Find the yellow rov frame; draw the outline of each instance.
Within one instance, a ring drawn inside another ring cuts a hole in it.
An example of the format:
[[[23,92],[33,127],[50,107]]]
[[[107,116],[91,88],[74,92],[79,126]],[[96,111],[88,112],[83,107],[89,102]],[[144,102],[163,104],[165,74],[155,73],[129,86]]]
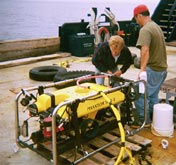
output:
[[[38,114],[44,111],[45,111],[53,105],[51,104],[58,105],[63,102],[78,100],[82,100],[84,97],[84,101],[80,101],[79,106],[78,104],[77,110],[78,118],[89,115],[89,118],[95,118],[97,111],[101,110],[101,109],[109,107],[109,103],[103,98],[101,92],[104,91],[108,90],[111,88],[93,83],[85,83],[81,86],[73,86],[58,90],[55,91],[51,93],[45,93],[39,96],[34,104],[31,104],[29,107],[31,113]],[[107,94],[107,97],[111,100],[111,104],[116,104],[120,103],[125,100],[125,94],[120,91],[117,90]],[[62,119],[68,118],[69,114],[65,111],[66,106],[62,106],[57,113],[60,116],[62,116]],[[89,99],[87,98],[90,97]]]
[[[77,85],[57,90],[50,93],[44,93],[38,96],[36,101],[28,106],[29,111],[33,115],[37,115],[45,111],[49,108],[54,105],[55,106],[54,110],[52,114],[52,134],[53,164],[57,165],[57,156],[58,156],[57,152],[56,123],[56,116],[60,116],[65,122],[72,112],[71,108],[69,111],[68,107],[77,101],[79,102],[77,109],[77,117],[79,118],[85,116],[89,118],[94,119],[98,111],[104,108],[110,107],[112,110],[116,118],[120,132],[121,136],[121,149],[119,154],[114,165],[118,165],[122,160],[125,152],[129,155],[130,160],[130,164],[135,164],[135,163],[130,150],[126,148],[125,143],[125,132],[123,127],[121,121],[120,111],[114,105],[122,103],[125,99],[125,94],[119,90],[123,88],[128,86],[132,82],[127,82],[121,86],[112,88],[106,86],[100,85],[93,83],[87,83],[79,84],[79,80],[86,79],[90,79],[91,76],[84,77],[73,79],[67,81],[49,84],[42,87],[45,88],[53,87],[55,86],[72,81],[77,81]],[[39,87],[33,87],[35,88],[24,89],[17,95],[16,100],[16,116],[15,114],[16,120],[16,142],[20,147],[24,147],[24,145],[21,145],[22,140],[20,139],[19,122],[19,99],[22,94],[25,95],[30,91],[37,90]],[[144,122],[142,126],[136,130],[128,131],[128,135],[133,135],[139,131],[144,127],[146,118],[146,108],[144,108],[145,118]],[[91,153],[87,154],[83,157],[73,163],[76,164],[90,156],[96,152]],[[104,147],[108,147],[110,144]]]

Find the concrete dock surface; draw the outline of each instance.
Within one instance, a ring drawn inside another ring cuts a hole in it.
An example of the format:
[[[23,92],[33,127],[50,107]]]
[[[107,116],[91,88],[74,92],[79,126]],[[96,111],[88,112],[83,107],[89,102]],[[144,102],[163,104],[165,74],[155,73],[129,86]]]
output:
[[[5,67],[0,70],[0,94],[1,92],[0,99],[0,136],[0,165],[42,165],[48,165],[53,163],[48,161],[39,155],[32,151],[27,148],[19,148],[18,152],[14,152],[15,142],[15,101],[16,95],[22,88],[26,88],[45,84],[52,83],[50,82],[43,82],[35,81],[29,78],[29,70],[35,67],[41,66],[56,65],[63,61],[68,61],[69,63],[68,71],[77,70],[85,70],[94,71],[94,67],[91,63],[90,57],[82,57],[68,56],[66,57],[50,59],[43,61],[39,61],[31,63],[18,65],[18,66],[9,67]],[[168,73],[167,80],[176,77],[176,47],[167,47],[168,56]],[[130,68],[123,76],[124,78],[133,79],[137,79],[139,69],[137,69],[132,64]],[[130,47],[131,52],[136,53],[139,57],[139,50],[134,47]],[[160,92],[160,98],[164,98],[166,93]],[[173,158],[171,162],[174,163]],[[175,136],[174,139],[176,140]],[[176,136],[175,132],[174,133]],[[175,161],[176,163],[176,158]]]

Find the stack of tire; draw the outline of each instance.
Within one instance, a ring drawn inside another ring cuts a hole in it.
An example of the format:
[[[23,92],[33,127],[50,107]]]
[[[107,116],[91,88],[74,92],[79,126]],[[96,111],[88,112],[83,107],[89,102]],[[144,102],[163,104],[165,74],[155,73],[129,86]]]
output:
[[[29,75],[30,79],[38,81],[51,81],[58,82],[70,79],[72,79],[74,80],[72,81],[68,82],[64,84],[64,83],[60,86],[56,86],[57,88],[61,88],[69,86],[76,85],[76,78],[88,75],[92,75],[96,74],[92,71],[81,70],[71,71],[67,71],[64,67],[54,66],[40,66],[42,67],[37,67],[33,68],[29,71]],[[85,82],[94,82],[96,81],[92,79],[90,80],[82,81]]]
[[[134,60],[134,67],[140,69],[140,57],[135,57]]]
[[[140,67],[140,57],[139,57],[134,53],[132,53],[132,56],[134,67],[139,69]]]

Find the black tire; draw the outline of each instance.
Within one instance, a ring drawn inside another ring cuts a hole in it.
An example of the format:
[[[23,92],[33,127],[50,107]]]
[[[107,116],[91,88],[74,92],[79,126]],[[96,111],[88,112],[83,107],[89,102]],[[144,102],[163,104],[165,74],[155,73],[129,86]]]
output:
[[[130,53],[132,54],[132,59],[134,64],[134,59],[138,56],[134,53]]]
[[[68,71],[65,73],[59,73],[61,74],[57,73],[54,77],[54,82],[58,82],[70,79],[78,78],[79,77],[89,75],[93,75],[96,73],[92,71]],[[55,87],[60,89],[63,88],[70,86],[76,85],[76,80],[72,80],[74,81],[68,82],[67,83],[60,85],[58,85]],[[81,83],[86,82],[95,82],[95,79],[88,79],[90,80],[81,81]]]
[[[54,77],[58,72],[58,74],[62,73],[66,73],[68,71],[65,68],[57,66],[40,66],[42,67],[37,67],[33,68],[29,71],[29,75],[30,79],[36,80],[39,81],[53,81]]]
[[[135,57],[134,60],[134,67],[140,69],[140,57]]]

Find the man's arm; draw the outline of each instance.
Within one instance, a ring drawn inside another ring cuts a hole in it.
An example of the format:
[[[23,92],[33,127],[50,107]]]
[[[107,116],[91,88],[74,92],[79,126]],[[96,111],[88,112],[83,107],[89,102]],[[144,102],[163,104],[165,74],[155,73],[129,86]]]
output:
[[[146,71],[146,69],[149,57],[149,47],[147,46],[143,46],[142,45],[140,54],[141,58],[141,61],[140,66],[141,64],[140,69],[140,71],[138,75],[138,79],[140,80],[141,73]]]
[[[146,67],[148,62],[149,56],[149,47],[147,46],[143,46],[142,45],[140,54],[141,58],[141,62],[140,66],[141,64],[140,71],[140,72],[145,71],[146,71]]]
[[[121,68],[120,67],[121,74],[125,73],[130,66],[133,62],[132,55],[129,49],[126,47],[121,53],[120,57],[118,58],[121,58],[122,56],[123,60],[123,64]]]

